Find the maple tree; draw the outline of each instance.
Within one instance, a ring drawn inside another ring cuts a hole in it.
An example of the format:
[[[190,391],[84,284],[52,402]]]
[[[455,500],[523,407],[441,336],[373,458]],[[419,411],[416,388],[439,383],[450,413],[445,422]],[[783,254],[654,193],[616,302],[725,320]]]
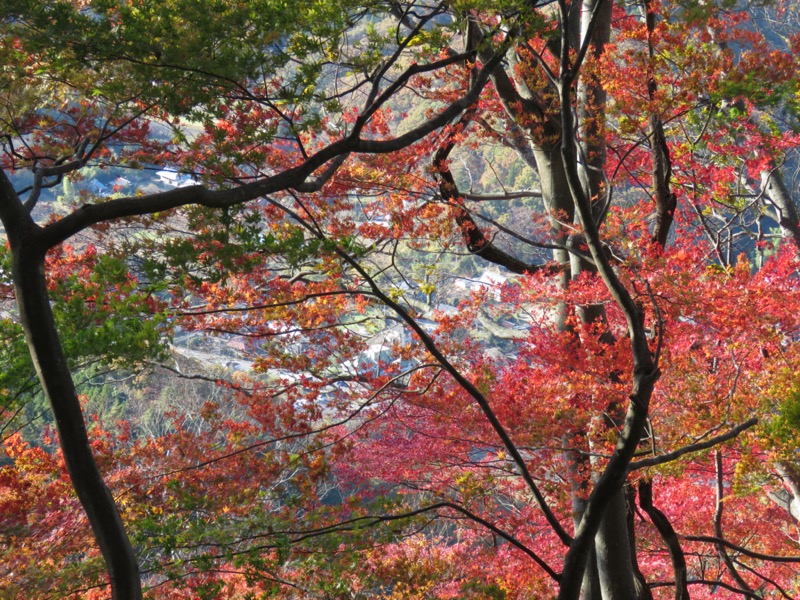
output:
[[[796,370],[799,222],[792,194],[800,90],[795,8],[781,5],[752,8],[728,2],[462,2],[447,4],[318,1],[296,6],[269,0],[197,3],[11,2],[3,5],[3,167],[0,215],[8,242],[3,258],[2,431],[6,454],[0,472],[0,589],[5,595],[104,597],[149,597],[526,598],[797,597],[800,399]],[[54,424],[30,431],[43,397],[49,402]],[[157,427],[146,429],[144,412],[161,404]],[[168,187],[152,189],[155,172],[167,166]],[[489,263],[495,275],[458,287]],[[790,25],[764,27],[777,14]]]

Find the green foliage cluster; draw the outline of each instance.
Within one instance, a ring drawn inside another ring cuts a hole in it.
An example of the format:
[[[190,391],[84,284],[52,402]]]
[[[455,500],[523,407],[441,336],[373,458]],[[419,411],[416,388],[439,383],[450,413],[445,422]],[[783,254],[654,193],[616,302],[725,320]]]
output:
[[[800,439],[800,388],[795,388],[778,403],[776,414],[765,423],[765,431],[776,451],[786,453],[791,457],[796,453]]]
[[[98,255],[94,264],[94,269],[88,279],[75,274],[55,282],[51,294],[52,307],[65,354],[78,383],[96,380],[95,385],[86,387],[95,407],[109,408],[119,403],[109,402],[110,397],[125,400],[113,388],[102,383],[101,372],[117,370],[136,371],[144,362],[164,358],[169,342],[169,323],[166,314],[149,309],[152,290],[139,287],[123,257],[108,255]],[[30,424],[37,424],[49,412],[38,382],[22,328],[13,314],[9,313],[0,319],[0,395],[4,428],[22,428],[30,432]],[[6,247],[0,250],[0,263],[7,268],[10,254]],[[116,406],[117,416],[122,416],[124,405]],[[105,417],[113,421],[115,415],[108,413]]]
[[[53,0],[43,2],[4,0],[0,8],[7,17],[12,33],[15,26],[24,27],[28,52],[40,52],[45,60],[42,68],[55,69],[69,78],[85,77],[87,67],[97,74],[93,82],[95,94],[112,99],[136,96],[142,101],[153,100],[174,115],[186,114],[199,105],[237,87],[242,80],[268,81],[293,58],[303,61],[336,42],[348,16],[348,2],[340,6],[320,0],[301,3],[267,0],[240,2],[216,1],[199,3],[189,0],[145,1],[128,3],[94,0],[78,10],[72,2]],[[298,71],[297,87],[311,84],[318,71],[307,67]],[[118,77],[116,63],[126,63],[125,77]]]
[[[112,364],[121,361],[129,365],[134,365],[146,359],[155,358],[163,354],[167,343],[165,326],[167,322],[164,314],[153,314],[146,310],[150,291],[138,289],[136,281],[130,278],[128,266],[122,258],[109,256],[99,256],[94,269],[88,281],[72,276],[59,281],[52,295],[54,312],[66,354],[76,365],[90,357]]]

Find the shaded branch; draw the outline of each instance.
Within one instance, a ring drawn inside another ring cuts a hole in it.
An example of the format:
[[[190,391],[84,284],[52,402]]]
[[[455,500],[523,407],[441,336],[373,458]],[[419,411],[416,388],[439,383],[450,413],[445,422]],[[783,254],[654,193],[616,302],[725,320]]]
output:
[[[800,556],[787,556],[773,555],[756,552],[731,542],[721,537],[700,535],[684,535],[680,537],[686,541],[710,543],[719,546],[723,546],[740,554],[752,558],[771,562],[791,564],[800,564]]]
[[[736,437],[742,432],[758,424],[758,418],[752,418],[729,431],[706,441],[686,446],[669,453],[655,457],[631,462],[627,469],[631,471],[659,465],[673,461],[687,454],[701,451],[715,446],[730,440]]]
[[[696,579],[691,579],[687,580],[687,585],[702,585],[714,588],[718,587],[754,600],[760,600],[761,596],[736,587],[723,581],[711,579],[705,579],[700,578]],[[676,584],[673,582],[655,582],[650,584],[650,588],[665,587],[670,587]]]
[[[467,200],[479,202],[494,201],[500,201],[516,199],[531,198],[541,198],[543,193],[539,190],[527,190],[525,191],[490,194],[477,194],[473,193],[459,192],[459,197]]]
[[[413,65],[373,103],[367,114],[363,114],[350,135],[329,145],[307,159],[301,164],[260,180],[229,189],[211,190],[204,186],[190,186],[144,196],[131,196],[112,200],[99,204],[87,204],[44,229],[40,239],[47,248],[53,247],[79,232],[99,223],[120,218],[153,214],[192,204],[214,208],[226,208],[278,192],[301,188],[317,170],[343,154],[356,153],[379,154],[394,152],[408,146],[449,123],[476,101],[489,79],[489,74],[501,60],[499,54],[493,62],[486,63],[475,78],[475,82],[462,97],[449,105],[436,116],[402,135],[386,140],[360,139],[359,134],[369,116],[388,99],[390,90],[395,91],[414,75],[432,70],[433,65]],[[464,59],[467,54],[449,58],[434,63],[438,69]]]
[[[723,538],[722,529],[722,518],[724,507],[724,491],[723,464],[721,451],[717,450],[715,454],[716,486],[716,507],[713,519],[715,536],[721,539]],[[754,593],[751,587],[747,584],[739,573],[724,544],[715,544],[718,552],[729,573],[737,584],[744,590],[750,593]]]
[[[639,503],[658,531],[669,552],[676,580],[675,600],[689,600],[689,594],[687,586],[687,568],[685,556],[681,548],[677,534],[665,514],[653,505],[652,490],[652,480],[641,480],[638,486]]]
[[[493,241],[487,238],[464,205],[462,196],[447,163],[449,155],[455,145],[457,137],[461,134],[468,125],[475,111],[470,110],[464,113],[459,121],[450,131],[445,140],[434,155],[433,166],[439,178],[439,188],[441,197],[451,205],[455,220],[461,231],[463,240],[469,252],[488,261],[501,266],[516,274],[532,273],[541,269],[543,265],[525,262],[508,253],[497,248]]]

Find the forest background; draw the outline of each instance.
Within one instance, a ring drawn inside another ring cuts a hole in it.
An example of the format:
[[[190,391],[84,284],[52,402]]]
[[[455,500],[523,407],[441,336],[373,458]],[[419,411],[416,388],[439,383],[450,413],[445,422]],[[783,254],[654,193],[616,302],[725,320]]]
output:
[[[605,0],[408,2],[360,1],[48,1],[6,0],[2,4],[0,217],[6,242],[0,257],[0,596],[10,598],[586,598],[800,598],[800,462],[798,141],[800,9],[791,2]]]

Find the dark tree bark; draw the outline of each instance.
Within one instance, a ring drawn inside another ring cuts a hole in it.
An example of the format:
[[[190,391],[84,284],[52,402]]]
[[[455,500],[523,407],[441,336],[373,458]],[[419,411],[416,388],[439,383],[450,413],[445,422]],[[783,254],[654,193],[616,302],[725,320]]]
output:
[[[667,240],[677,206],[676,195],[671,191],[670,184],[672,172],[671,158],[664,131],[662,120],[658,114],[651,114],[649,118],[649,140],[651,163],[652,185],[652,194],[656,205],[653,241],[659,244],[663,247],[667,245]],[[655,29],[655,15],[651,8],[650,0],[644,0],[645,15],[648,38],[648,47],[651,63],[655,55],[652,37]],[[651,64],[647,87],[648,95],[651,101],[655,100],[658,86]]]
[[[44,260],[48,246],[42,242],[42,229],[35,224],[23,206],[4,172],[0,189],[0,215],[8,236],[12,253],[12,273],[20,318],[34,364],[45,394],[51,405],[64,458],[73,486],[84,509],[108,569],[113,599],[118,600],[136,600],[142,598],[142,591],[137,558],[126,532],[113,497],[102,476],[93,455],[73,379],[57,333],[46,284]]]
[[[104,481],[93,455],[75,386],[58,334],[48,296],[44,261],[47,251],[93,225],[121,218],[162,212],[192,204],[215,208],[235,206],[278,191],[293,189],[318,189],[342,163],[342,158],[352,152],[389,153],[406,147],[453,120],[476,101],[500,59],[500,54],[475,73],[472,83],[463,95],[421,125],[395,138],[382,140],[361,139],[368,118],[399,90],[414,74],[442,68],[471,56],[467,54],[443,59],[427,65],[412,65],[381,93],[375,93],[347,137],[327,146],[301,164],[255,182],[229,189],[211,190],[199,185],[146,195],[112,199],[99,203],[87,204],[45,227],[37,225],[30,214],[35,202],[23,203],[4,170],[0,172],[0,217],[9,240],[12,256],[12,275],[21,321],[36,370],[54,414],[61,447],[73,486],[87,516],[107,567],[114,600],[136,600],[142,597],[138,561],[111,493]],[[71,163],[74,170],[80,169],[86,161]],[[314,173],[327,166],[323,173],[316,179]],[[39,192],[35,188],[30,196],[35,200]],[[524,461],[516,454],[525,471]],[[555,527],[559,523],[551,516]]]
[[[676,533],[668,519],[653,503],[652,482],[648,480],[641,480],[638,487],[639,503],[658,531],[668,549],[673,567],[675,578],[675,600],[689,600],[689,593],[687,583],[688,578],[686,560]]]

